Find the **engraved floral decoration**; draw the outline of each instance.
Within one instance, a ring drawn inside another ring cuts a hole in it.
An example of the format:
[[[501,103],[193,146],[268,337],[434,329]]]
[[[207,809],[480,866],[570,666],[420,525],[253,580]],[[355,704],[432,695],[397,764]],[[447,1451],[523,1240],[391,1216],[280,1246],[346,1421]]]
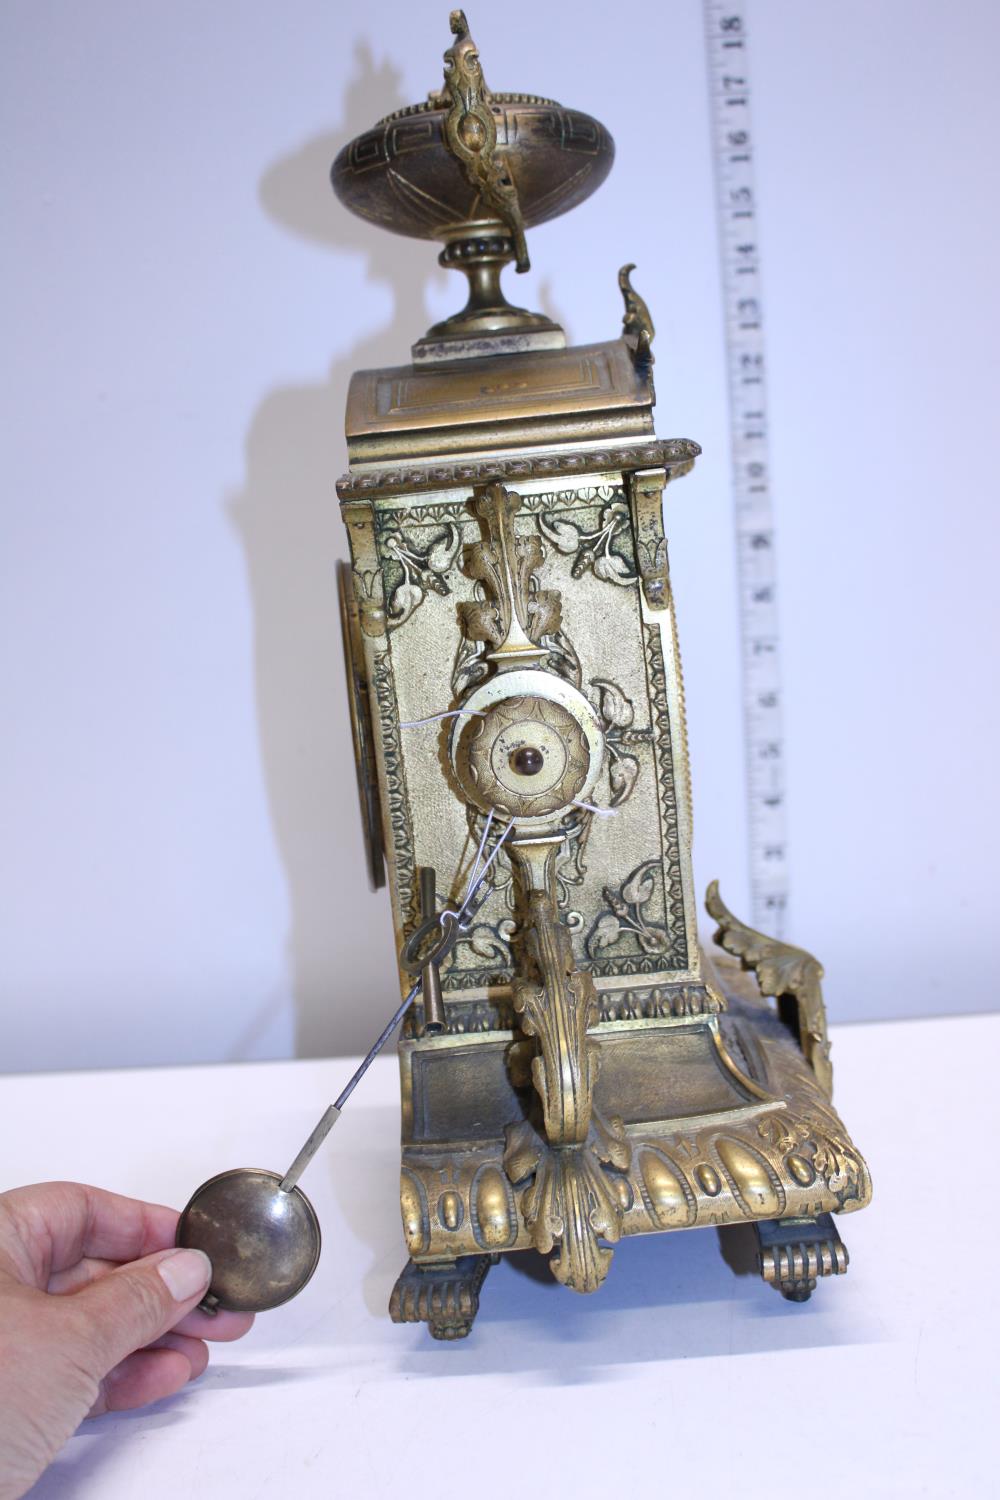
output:
[[[465,635],[460,635],[451,676],[451,686],[453,702],[459,703],[472,688],[487,677],[489,673],[489,664],[486,658],[485,646],[483,642],[468,639]]]
[[[396,579],[394,586],[387,586],[387,615],[391,626],[398,626],[404,623],[424,601],[430,591],[445,597],[451,592],[445,576],[454,564],[461,542],[459,529],[449,521],[422,549],[399,529],[388,530],[381,539],[382,550]]]
[[[623,499],[616,497],[602,507],[596,529],[589,531],[567,518],[550,513],[538,515],[538,526],[544,537],[563,555],[574,557],[570,575],[576,579],[589,569],[601,580],[625,586],[635,583],[637,578],[631,547],[631,526],[628,507]]]
[[[612,886],[605,886],[602,894],[610,909],[601,913],[588,936],[586,944],[588,955],[592,958],[631,935],[645,954],[661,954],[669,951],[669,937],[665,927],[648,921],[643,910],[653,897],[655,889],[654,873],[660,866],[659,859],[650,859],[639,865],[616,891]]]
[[[640,768],[638,759],[627,752],[626,745],[632,740],[640,739],[648,741],[651,737],[650,732],[633,730],[634,707],[619,686],[608,680],[594,678],[591,685],[598,691],[597,709],[603,722],[605,745],[607,751],[611,807],[617,807],[627,800],[635,787]]]

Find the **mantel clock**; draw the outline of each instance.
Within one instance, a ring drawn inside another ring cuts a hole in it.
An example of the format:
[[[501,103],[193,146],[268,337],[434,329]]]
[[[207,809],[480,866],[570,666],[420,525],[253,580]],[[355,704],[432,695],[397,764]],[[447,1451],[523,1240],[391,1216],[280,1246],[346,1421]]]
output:
[[[453,12],[442,89],[349,142],[332,165],[333,190],[347,207],[385,230],[443,241],[440,262],[469,278],[468,304],[416,343],[409,364],[355,374],[346,407],[350,469],[337,486],[351,551],[340,582],[357,763],[370,877],[390,887],[403,993],[423,976],[401,1038],[402,1120],[401,1211],[409,1258],[390,1298],[393,1320],[426,1322],[435,1338],[459,1339],[472,1327],[486,1270],[502,1254],[534,1247],[568,1290],[597,1292],[623,1236],[744,1222],[756,1229],[761,1275],[789,1298],[805,1300],[820,1277],[845,1271],[848,1258],[831,1216],[867,1205],[870,1175],[831,1104],[831,1070],[819,964],[807,954],[743,926],[711,886],[706,904],[718,927],[714,956],[699,946],[691,863],[692,818],[683,689],[663,518],[664,488],[692,470],[697,444],[654,435],[653,322],[627,265],[618,273],[625,315],[619,337],[574,348],[551,319],[509,305],[499,285],[504,265],[528,266],[525,230],[583,201],[608,175],[615,148],[606,128],[591,116],[537,96],[490,92],[463,13]]]

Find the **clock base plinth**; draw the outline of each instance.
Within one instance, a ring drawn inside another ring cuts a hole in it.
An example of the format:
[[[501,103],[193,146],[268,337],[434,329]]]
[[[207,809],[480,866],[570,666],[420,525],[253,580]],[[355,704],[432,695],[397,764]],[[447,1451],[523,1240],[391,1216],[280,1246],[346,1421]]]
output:
[[[628,1164],[601,1167],[623,1212],[607,1240],[672,1230],[745,1224],[755,1229],[758,1272],[789,1301],[807,1301],[820,1278],[845,1274],[849,1257],[831,1216],[864,1208],[872,1197],[869,1170],[829,1100],[827,1052],[811,1063],[792,1024],[788,1004],[773,1005],[754,983],[751,961],[704,955],[703,966],[712,979],[700,998],[690,985],[664,986],[642,1015],[602,1000],[602,1020],[587,1033],[601,1050],[594,1107],[629,1144]],[[428,1043],[417,1037],[418,1019],[400,1044],[404,1105],[401,1202],[410,1260],[393,1293],[391,1312],[394,1321],[426,1321],[437,1338],[465,1337],[478,1310],[478,1291],[489,1264],[503,1253],[536,1248],[559,1259],[562,1212],[556,1202],[539,1243],[538,1176],[511,1171],[516,1135],[540,1131],[539,1110],[529,1087],[515,1015],[498,1008],[494,1027],[470,1032],[466,1012],[452,1000],[448,1033]],[[456,1049],[460,1049],[466,1088],[454,1089]],[[798,952],[770,943],[768,960]],[[720,936],[732,945],[735,919]]]

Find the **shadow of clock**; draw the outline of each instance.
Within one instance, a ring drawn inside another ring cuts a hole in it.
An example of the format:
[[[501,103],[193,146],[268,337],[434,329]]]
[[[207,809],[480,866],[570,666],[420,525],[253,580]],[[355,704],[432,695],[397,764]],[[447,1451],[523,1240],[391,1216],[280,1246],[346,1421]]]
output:
[[[400,76],[388,61],[375,62],[366,41],[355,45],[355,70],[345,95],[340,129],[315,137],[268,168],[259,183],[259,201],[270,218],[297,237],[331,251],[329,305],[314,314],[331,322],[331,344],[336,344],[337,298],[352,278],[344,254],[364,259],[366,281],[384,295],[390,308],[382,324],[336,357],[323,383],[288,386],[271,391],[255,412],[246,439],[245,483],[227,499],[227,511],[243,546],[253,613],[257,723],[271,822],[288,884],[290,915],[288,950],[295,1010],[295,1056],[364,1053],[397,985],[387,890],[373,898],[367,887],[344,668],[335,569],[348,550],[334,485],[346,466],[344,415],[350,378],[357,369],[397,365],[408,359],[410,346],[436,318],[425,305],[431,288],[450,287],[456,310],[466,290],[462,280],[436,266],[437,246],[390,233],[351,214],[335,199],[329,180],[330,164],[343,143],[408,101],[401,93]],[[231,1060],[251,1056],[287,1002],[281,989],[249,1019]],[[544,280],[536,293],[545,315],[561,320]],[[269,286],[265,295],[293,297],[293,291]]]
[[[336,345],[337,298],[344,295],[344,251],[365,259],[365,279],[385,294],[390,309],[384,323],[337,357],[322,383],[288,386],[271,391],[253,415],[247,437],[245,483],[227,499],[227,510],[244,550],[253,614],[257,722],[269,810],[289,892],[288,952],[295,1006],[295,1056],[363,1052],[396,984],[387,893],[373,897],[367,888],[344,673],[335,564],[347,551],[334,483],[346,467],[344,413],[350,377],[357,368],[398,363],[426,324],[425,301],[429,285],[447,275],[434,265],[434,249],[376,229],[351,216],[333,197],[328,169],[342,143],[403,103],[398,74],[388,62],[375,63],[366,44],[358,42],[340,129],[307,141],[299,150],[268,167],[258,187],[261,206],[282,228],[342,255],[330,257],[330,304],[314,314],[331,325],[331,345]],[[280,998],[251,1018],[233,1057],[245,1056],[273,1022]],[[268,287],[264,295],[294,298],[294,288]]]
[[[543,1258],[530,1252],[506,1257],[490,1273],[482,1288],[479,1314],[469,1339],[461,1346],[434,1343],[424,1328],[396,1331],[407,1346],[397,1355],[397,1367],[404,1376],[520,1372],[542,1384],[579,1385],[627,1378],[629,1369],[648,1363],[878,1342],[883,1333],[852,1312],[842,1286],[822,1287],[808,1304],[788,1304],[754,1274],[732,1273],[730,1231],[696,1231],[628,1239],[617,1245],[608,1278],[595,1294],[580,1297],[557,1284]],[[741,1268],[746,1265],[745,1246],[735,1252]]]

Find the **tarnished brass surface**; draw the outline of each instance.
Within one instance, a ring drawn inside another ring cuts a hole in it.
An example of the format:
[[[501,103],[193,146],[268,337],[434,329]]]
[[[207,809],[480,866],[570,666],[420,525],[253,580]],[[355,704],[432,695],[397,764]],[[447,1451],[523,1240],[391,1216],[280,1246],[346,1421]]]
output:
[[[608,1161],[600,1161],[601,1239],[703,1225],[815,1217],[863,1208],[871,1199],[868,1169],[788,1030],[762,1000],[745,1000],[722,968],[729,1004],[724,1016],[599,1023],[587,1033],[601,1063],[593,1093],[594,1112],[605,1121],[624,1114],[619,1133],[604,1143]],[[411,1212],[405,1223],[408,1251],[416,1260],[539,1246],[531,1223],[535,1159],[557,1156],[532,1118],[516,1120],[520,1095],[510,1086],[507,1054],[517,1034],[511,1031],[475,1038],[454,1033],[422,1048],[403,1042],[403,1183]],[[476,1197],[484,1180],[493,1183],[502,1171],[510,1192],[497,1200],[488,1236],[477,1218]],[[608,1205],[611,1196],[622,1208],[618,1225]],[[441,1207],[442,1184],[448,1184],[449,1203]],[[468,1094],[460,1084],[468,1069]]]
[[[666,606],[669,590],[669,570],[666,538],[663,525],[663,493],[668,473],[663,467],[630,472],[627,484],[636,549],[636,560],[647,605],[655,611]]]
[[[421,969],[423,1030],[423,1035],[436,1035],[446,1030],[447,1025],[441,988],[439,967],[435,958],[429,958]],[[424,867],[419,871],[420,911],[421,917],[427,922],[437,919],[436,882],[436,873],[431,867]]]
[[[204,1250],[212,1262],[212,1278],[207,1300],[209,1307],[258,1312],[273,1309],[294,1297],[309,1281],[319,1261],[321,1244],[320,1227],[311,1203],[298,1188],[282,1192],[280,1174],[263,1170],[236,1169],[215,1176],[199,1188],[181,1214],[177,1232],[177,1245]]]
[[[450,19],[451,29],[457,40],[445,54],[445,87],[451,104],[443,124],[445,144],[461,165],[481,204],[481,211],[494,211],[512,235],[517,271],[522,272],[530,268],[518,191],[502,150],[498,151],[498,131],[477,48],[469,33],[464,11],[453,10]]]
[[[563,837],[557,832],[515,838],[510,845],[515,873],[522,885],[524,914],[517,942],[523,951],[512,987],[513,1006],[525,1036],[536,1038],[539,1045],[531,1060],[531,1078],[540,1100],[545,1136],[553,1147],[575,1147],[586,1141],[590,1126],[598,1063],[596,1046],[587,1036],[599,1013],[592,977],[576,969],[568,930],[559,917],[555,895],[554,862]]]
[[[663,468],[668,478],[678,478],[689,472],[702,449],[689,438],[650,442],[640,439],[620,447],[600,445],[592,449],[531,450],[520,454],[492,454],[487,457],[464,456],[449,462],[398,464],[386,468],[365,466],[346,473],[337,482],[337,493],[345,504],[344,518],[350,524],[345,502],[359,502],[389,495],[410,494],[501,480],[513,483],[539,478],[551,481],[583,473],[613,477],[617,473],[658,466]]]
[[[433,328],[412,350],[417,362],[563,347],[563,331],[545,316],[510,306],[499,285],[502,266],[515,260],[519,272],[530,268],[524,226],[542,223],[580,203],[602,183],[614,160],[614,143],[605,128],[592,117],[531,94],[491,93],[486,84],[480,59],[463,11],[455,10],[449,19],[455,42],[445,53],[444,88],[423,103],[397,111],[342,148],[330,170],[334,191],[349,210],[393,232],[446,242],[439,263],[469,276],[469,300],[464,310]]]
[[[486,598],[462,606],[460,614],[463,631],[470,640],[487,643],[491,648],[486,659],[500,669],[537,665],[548,659],[548,650],[541,642],[543,636],[558,631],[561,623],[561,605],[558,593],[534,587],[542,560],[542,546],[538,536],[517,537],[513,527],[522,502],[520,496],[496,482],[473,490],[472,511],[483,524],[484,538],[466,549],[463,558],[463,571],[480,585]]]
[[[564,329],[544,315],[509,304],[501,287],[500,273],[512,257],[514,241],[502,235],[479,233],[469,238],[450,242],[437,258],[442,268],[459,270],[468,277],[469,297],[463,309],[430,328],[410,349],[415,365],[522,352],[566,348]]]
[[[463,162],[446,146],[444,126],[453,106],[439,97],[393,114],[342,148],[331,168],[332,188],[347,208],[384,230],[425,239],[464,239],[479,226],[510,235],[510,229],[497,208],[483,212],[481,190],[468,176]],[[541,224],[579,205],[603,183],[614,161],[614,143],[607,129],[590,115],[537,96],[505,92],[491,93],[489,105],[496,127],[496,146],[516,187],[522,222],[527,228]]]
[[[756,1224],[759,1249],[759,1269],[763,1280],[774,1287],[788,1300],[800,1302],[808,1300],[820,1277],[846,1274],[849,1262],[848,1253],[830,1216],[824,1213],[814,1218],[790,1218]]]
[[[339,562],[337,572],[342,634],[345,654],[345,671],[356,765],[363,836],[369,880],[373,890],[385,885],[384,857],[371,717],[359,612],[355,596],[352,570]]]
[[[355,373],[349,387],[346,427],[351,464],[405,462],[461,455],[477,459],[485,452],[507,453],[559,443],[614,443],[651,438],[653,394],[647,367],[637,366],[624,339],[560,350],[472,359],[448,365],[409,366]]]
[[[583,728],[571,711],[554,698],[536,694],[518,696],[504,696],[467,727],[461,740],[455,766],[471,801],[487,812],[492,809],[520,820],[549,817],[583,795],[593,762]],[[596,727],[596,715],[581,694],[580,708],[588,712]],[[482,690],[469,701],[485,702]]]
[[[717,882],[712,882],[707,895],[705,908],[720,925],[715,940],[728,953],[740,958],[745,968],[755,974],[762,995],[776,997],[781,1017],[791,1029],[825,1093],[832,1097],[832,1070],[825,1009],[821,986],[823,971],[821,964],[808,952],[768,937],[739,922],[720,899]]]
[[[763,1275],[793,1300],[808,1296],[818,1277],[844,1271],[847,1255],[827,1216],[864,1207],[871,1195],[869,1172],[833,1108],[820,966],[812,957],[743,927],[709,890],[722,956],[700,950],[691,865],[691,806],[684,701],[663,508],[665,486],[692,468],[698,444],[653,437],[652,318],[625,265],[618,274],[625,307],[621,337],[577,348],[540,347],[541,326],[501,305],[497,276],[505,259],[525,259],[522,228],[585,197],[611,164],[604,130],[545,101],[489,94],[464,15],[455,14],[445,90],[351,143],[334,164],[334,186],[352,209],[401,232],[445,239],[444,263],[466,265],[472,290],[468,309],[421,340],[411,365],[356,374],[346,412],[351,471],[337,484],[351,547],[354,601],[347,617],[368,705],[402,993],[424,968],[426,990],[405,1020],[400,1050],[403,1110],[400,1202],[409,1261],[391,1298],[393,1319],[426,1322],[437,1338],[467,1334],[491,1257],[532,1247],[549,1257],[555,1278],[577,1292],[594,1292],[609,1273],[614,1245],[628,1235],[749,1221],[757,1227]],[[463,901],[487,861],[489,874],[474,916],[460,920]],[[579,175],[568,156],[591,152]]]
[[[394,1287],[390,1303],[390,1315],[395,1322],[426,1322],[433,1338],[450,1342],[468,1336],[478,1310],[480,1288],[490,1266],[499,1257],[487,1255],[476,1255],[422,1267],[410,1260]]]
[[[653,364],[652,343],[655,334],[655,327],[647,305],[644,300],[632,286],[630,274],[636,268],[633,262],[619,269],[619,285],[623,295],[625,307],[623,322],[623,337],[631,348],[637,363],[647,366]]]

